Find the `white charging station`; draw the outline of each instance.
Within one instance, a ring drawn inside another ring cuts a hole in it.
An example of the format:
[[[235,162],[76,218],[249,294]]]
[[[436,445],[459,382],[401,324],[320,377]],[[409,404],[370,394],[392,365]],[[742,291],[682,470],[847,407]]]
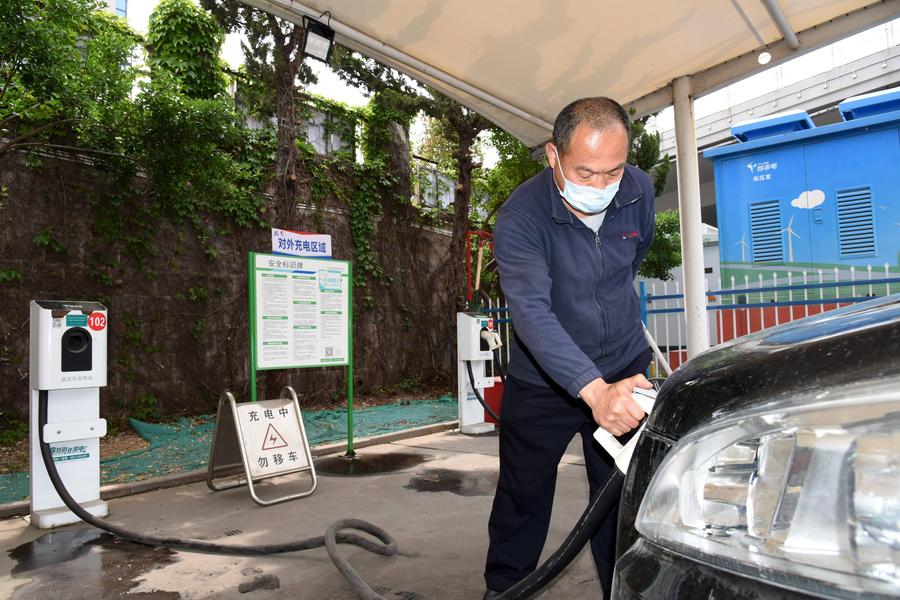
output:
[[[493,319],[487,315],[471,312],[459,312],[457,316],[457,357],[458,411],[460,432],[468,434],[479,434],[494,431],[494,425],[484,421],[484,408],[478,400],[468,375],[467,362],[471,364],[474,384],[483,398],[485,388],[494,387],[493,355],[489,345],[482,335],[483,331],[493,332]]]
[[[106,420],[99,418],[99,389],[107,384],[107,308],[98,302],[32,300],[30,304],[30,457],[31,479],[31,523],[40,528],[50,528],[77,522],[79,518],[67,509],[53,487],[41,458],[38,424],[39,392],[46,391],[48,395],[47,424],[44,429],[44,440],[49,443],[55,464],[66,488],[77,502],[93,515],[100,517],[108,515],[108,504],[100,499],[99,438],[106,435]]]

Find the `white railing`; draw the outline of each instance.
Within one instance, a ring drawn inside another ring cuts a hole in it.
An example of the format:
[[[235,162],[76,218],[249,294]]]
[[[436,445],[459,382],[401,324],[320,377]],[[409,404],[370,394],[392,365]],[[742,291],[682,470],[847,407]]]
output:
[[[774,326],[851,304],[900,291],[900,272],[886,263],[881,267],[874,266],[824,269],[798,269],[794,267],[764,271],[759,269],[737,276],[728,276],[726,282],[718,278],[716,291],[712,290],[707,278],[707,309],[710,340],[713,345]],[[642,317],[652,335],[674,369],[687,359],[683,294],[678,281],[672,283],[640,285]],[[655,361],[650,374],[662,374]]]

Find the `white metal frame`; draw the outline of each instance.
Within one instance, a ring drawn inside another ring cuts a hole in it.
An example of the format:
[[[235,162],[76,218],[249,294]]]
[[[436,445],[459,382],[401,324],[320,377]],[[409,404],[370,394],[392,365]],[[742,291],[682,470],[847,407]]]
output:
[[[307,466],[263,476],[252,477],[241,430],[238,424],[237,402],[231,392],[224,392],[220,398],[207,475],[207,485],[213,491],[220,491],[247,485],[252,499],[261,506],[267,506],[308,496],[314,492],[317,486],[317,477],[296,393],[292,387],[286,386],[281,390],[280,399],[291,399],[299,425],[303,449],[307,462]],[[257,494],[254,484],[260,481],[308,471],[311,478],[310,487],[305,491],[272,498],[262,498]],[[225,436],[224,443],[237,443],[241,458],[241,463],[231,463],[219,464],[217,453],[219,442],[223,442],[222,436]],[[229,408],[234,428],[220,424],[225,423],[223,411]],[[234,470],[243,466],[243,477],[234,478]],[[216,480],[224,474],[231,475],[231,479],[224,482]]]

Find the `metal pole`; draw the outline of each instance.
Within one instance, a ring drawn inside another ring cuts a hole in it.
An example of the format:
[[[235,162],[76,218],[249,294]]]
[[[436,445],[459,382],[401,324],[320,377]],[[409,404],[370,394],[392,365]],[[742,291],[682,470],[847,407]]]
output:
[[[475,290],[480,290],[481,280],[481,273],[483,261],[484,253],[484,245],[479,238],[479,244],[477,258],[477,264],[475,278]]]
[[[693,113],[693,100],[691,96],[691,79],[687,75],[673,80],[673,86],[678,184],[682,258],[684,279],[684,305],[687,321],[686,331],[688,360],[709,347],[709,336],[706,324],[706,297],[704,289],[704,267],[702,237],[701,202],[699,180],[698,153]]]
[[[761,0],[774,23],[782,34],[785,41],[792,50],[797,50],[800,46],[799,39],[791,26],[783,10],[780,6],[777,0]]]
[[[646,340],[650,346],[653,353],[667,375],[672,375],[673,372],[668,362],[645,325],[643,327],[643,332]]]
[[[356,455],[354,447],[353,388],[354,371],[353,364],[354,347],[353,336],[353,267],[352,263],[348,263],[348,277],[347,281],[348,289],[348,354],[347,377],[347,448],[345,457],[353,457]]]
[[[257,398],[257,377],[256,368],[258,360],[256,353],[257,334],[256,329],[256,297],[255,280],[256,276],[255,269],[255,253],[251,251],[248,255],[248,303],[249,313],[248,317],[250,350],[249,367],[249,393],[251,402],[256,402]]]
[[[646,329],[646,325],[648,324],[648,319],[647,298],[646,285],[644,281],[639,281],[639,291],[640,305],[641,319]]]

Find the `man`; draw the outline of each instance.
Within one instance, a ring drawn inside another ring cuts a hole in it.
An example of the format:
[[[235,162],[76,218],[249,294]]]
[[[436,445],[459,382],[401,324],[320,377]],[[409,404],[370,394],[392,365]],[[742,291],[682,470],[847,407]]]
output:
[[[628,115],[619,104],[608,98],[585,98],[566,105],[555,121],[552,141],[544,147],[551,167],[519,186],[498,214],[494,238],[500,280],[515,328],[517,343],[511,350],[500,431],[500,475],[489,523],[490,546],[485,567],[486,600],[508,588],[535,570],[548,530],[559,460],[575,433],[581,433],[591,496],[602,485],[615,465],[592,438],[598,424],[617,436],[636,428],[645,413],[630,396],[634,387],[652,388],[642,374],[652,358],[642,332],[639,307],[632,282],[653,238],[655,190],[649,175],[626,163],[631,129]],[[609,597],[613,569],[617,512],[612,511],[590,543],[605,599]]]

